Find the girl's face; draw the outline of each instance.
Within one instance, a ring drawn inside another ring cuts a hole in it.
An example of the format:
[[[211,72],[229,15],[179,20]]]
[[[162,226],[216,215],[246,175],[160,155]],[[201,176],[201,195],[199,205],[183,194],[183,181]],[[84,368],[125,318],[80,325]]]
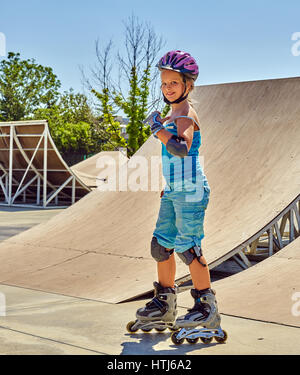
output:
[[[162,92],[167,99],[171,102],[172,102],[176,100],[183,94],[185,86],[180,73],[170,70],[166,70],[166,69],[161,71],[161,88]],[[187,82],[187,92],[188,90],[189,85]]]

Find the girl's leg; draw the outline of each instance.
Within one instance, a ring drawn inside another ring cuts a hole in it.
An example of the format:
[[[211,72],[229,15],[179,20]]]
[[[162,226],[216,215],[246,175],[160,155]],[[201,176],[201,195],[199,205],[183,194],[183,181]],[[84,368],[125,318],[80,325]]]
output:
[[[154,297],[150,302],[146,303],[146,306],[137,310],[136,315],[138,319],[137,325],[129,325],[129,331],[134,332],[141,324],[155,322],[161,322],[174,323],[177,313],[177,298],[175,286],[175,271],[176,267],[174,254],[166,254],[165,251],[170,251],[174,248],[174,244],[177,232],[175,224],[175,214],[172,201],[168,198],[168,194],[164,194],[161,198],[161,202],[159,214],[151,243],[151,253],[153,257],[157,262],[158,282],[154,282]],[[160,261],[160,259],[168,259],[164,261]],[[162,328],[167,327],[163,324]],[[164,255],[170,255],[169,257]]]
[[[201,246],[201,242],[204,237],[204,226],[203,228],[206,207],[207,207],[209,199],[209,191],[204,189],[204,194],[201,201],[189,201],[186,199],[187,195],[181,194],[178,193],[176,198],[173,202],[176,214],[176,224],[178,231],[175,243],[175,247],[178,252],[184,251],[189,247],[191,252],[195,251],[191,248],[195,245]],[[207,266],[204,267],[196,257],[189,266],[190,272],[195,289],[200,290],[210,288],[210,275],[208,266],[204,256],[200,256],[200,261]]]
[[[209,268],[203,255],[200,259],[203,264],[206,264],[206,268],[195,258],[193,262],[189,265],[190,273],[192,278],[193,284],[195,289],[200,290],[207,289],[205,288],[210,288],[210,277]],[[158,277],[159,283],[164,287],[172,287],[173,289],[175,283],[176,265],[174,252],[167,261],[157,263],[157,267]],[[171,250],[170,248],[166,250]]]
[[[189,265],[190,273],[192,278],[193,284],[195,289],[200,290],[210,288],[210,275],[208,265],[203,255],[200,259],[203,264],[206,264],[206,268],[195,258],[191,264]]]
[[[157,240],[159,244],[165,247],[167,251],[173,250],[175,240],[177,233],[177,229],[175,225],[176,218],[173,204],[172,199],[169,198],[169,193],[165,192],[161,198],[161,202],[160,209],[155,229],[153,235]],[[176,267],[174,252],[167,261],[159,262],[157,264],[158,281],[162,287],[169,287],[174,288]]]
[[[176,265],[174,253],[173,253],[168,260],[167,260],[163,262],[158,262],[157,264],[158,280],[159,282],[162,287],[169,287],[174,288],[175,281]],[[169,251],[173,249],[167,249]]]

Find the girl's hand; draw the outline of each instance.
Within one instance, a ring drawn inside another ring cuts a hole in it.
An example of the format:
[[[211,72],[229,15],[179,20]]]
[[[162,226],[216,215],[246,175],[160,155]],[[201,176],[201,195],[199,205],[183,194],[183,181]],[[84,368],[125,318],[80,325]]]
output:
[[[163,129],[164,129],[163,122],[164,122],[171,117],[166,117],[162,119],[160,116],[160,112],[159,111],[155,111],[151,113],[144,122],[145,124],[150,126],[151,131],[154,136],[157,137],[156,134],[158,132]]]

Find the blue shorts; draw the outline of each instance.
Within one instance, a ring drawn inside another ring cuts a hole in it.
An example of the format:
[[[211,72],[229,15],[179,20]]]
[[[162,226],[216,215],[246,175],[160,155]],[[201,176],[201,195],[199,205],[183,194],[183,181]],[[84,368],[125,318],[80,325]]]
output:
[[[197,195],[193,192],[183,189],[179,191],[172,189],[167,186],[161,199],[159,214],[153,236],[157,238],[158,243],[166,248],[173,249],[180,254],[196,245],[201,247],[201,241],[204,237],[204,231],[203,227],[205,212],[209,201],[210,189],[207,183],[201,188],[201,193]]]

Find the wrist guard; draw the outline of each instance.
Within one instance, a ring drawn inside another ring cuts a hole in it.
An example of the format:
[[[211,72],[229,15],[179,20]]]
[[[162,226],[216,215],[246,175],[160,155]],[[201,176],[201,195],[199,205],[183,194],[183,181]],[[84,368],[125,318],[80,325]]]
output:
[[[149,115],[144,122],[145,124],[150,126],[152,134],[157,138],[156,133],[164,128],[163,124],[161,122],[161,118],[160,113],[161,112],[155,111]]]

